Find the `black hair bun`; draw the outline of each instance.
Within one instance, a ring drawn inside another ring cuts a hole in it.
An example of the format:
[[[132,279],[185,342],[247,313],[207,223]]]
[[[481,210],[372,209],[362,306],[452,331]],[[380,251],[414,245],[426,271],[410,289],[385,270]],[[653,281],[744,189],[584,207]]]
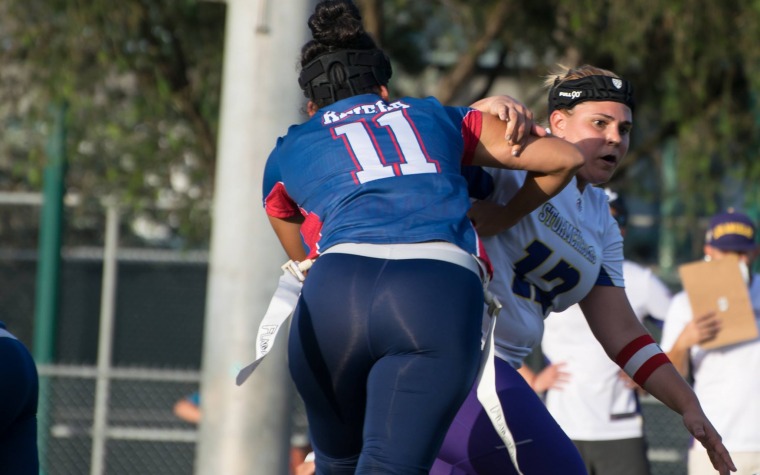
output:
[[[313,15],[308,19],[308,25],[315,41],[328,47],[328,49],[355,48],[363,49],[375,46],[366,44],[367,35],[363,27],[360,11],[351,0],[327,0],[318,4]]]

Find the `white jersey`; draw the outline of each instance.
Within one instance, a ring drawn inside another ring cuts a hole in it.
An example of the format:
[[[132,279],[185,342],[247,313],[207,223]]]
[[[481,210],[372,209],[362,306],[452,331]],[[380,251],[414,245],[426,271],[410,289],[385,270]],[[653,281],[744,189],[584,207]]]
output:
[[[595,284],[623,287],[622,265],[623,259],[623,240],[618,226],[610,212],[607,197],[602,189],[589,186],[581,194],[574,179],[556,196],[522,219],[514,226],[498,235],[482,239],[494,268],[494,276],[489,288],[499,299],[504,306],[495,331],[496,354],[515,367],[521,366],[523,360],[541,340],[543,332],[543,319],[551,311],[561,311],[585,297]],[[487,172],[493,180],[493,190],[488,199],[505,205],[522,185],[526,175],[525,171],[488,168]]]
[[[563,370],[569,373],[569,379],[560,389],[547,391],[546,404],[549,411],[565,432],[572,440],[589,441],[616,440],[643,437],[643,422],[635,391],[629,388],[619,376],[621,370],[607,355],[592,333],[579,306],[573,305],[563,312],[550,314],[545,321],[545,331],[542,343],[543,354],[553,363],[565,363]],[[626,284],[626,294],[637,317],[641,321],[648,316],[660,320],[665,318],[670,302],[670,292],[664,283],[647,268],[629,261],[623,261],[623,273]]]
[[[691,348],[691,356],[694,380],[694,389],[707,416],[722,436],[724,444],[730,452],[760,452],[760,338],[750,341],[711,350],[704,350],[697,345]],[[661,346],[664,351],[670,351],[679,335],[692,318],[692,311],[686,292],[680,292],[674,298],[667,316],[662,337]],[[760,329],[760,275],[754,274],[749,292],[757,323]],[[694,444],[695,449],[704,450],[700,444]]]

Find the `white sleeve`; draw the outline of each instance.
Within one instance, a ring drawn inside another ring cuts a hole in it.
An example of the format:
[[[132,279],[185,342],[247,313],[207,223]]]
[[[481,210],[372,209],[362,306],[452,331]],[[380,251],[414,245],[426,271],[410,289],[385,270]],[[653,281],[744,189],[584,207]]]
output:
[[[626,287],[623,269],[624,262],[623,243],[623,238],[618,225],[609,211],[606,195],[602,192],[604,201],[602,203],[604,211],[600,211],[599,214],[601,221],[599,225],[604,228],[602,258],[602,266],[596,285],[604,285],[620,287]]]
[[[647,291],[646,308],[647,314],[653,318],[660,320],[665,320],[671,303],[671,293],[667,286],[650,270],[647,285]]]
[[[685,327],[692,318],[692,310],[687,296],[685,292],[680,292],[673,297],[666,316],[660,345],[663,351],[667,352],[671,350],[675,342]]]
[[[640,321],[649,316],[661,321],[665,319],[671,299],[671,292],[663,282],[648,268],[626,259],[623,264],[623,273],[625,280],[625,289],[629,302]]]

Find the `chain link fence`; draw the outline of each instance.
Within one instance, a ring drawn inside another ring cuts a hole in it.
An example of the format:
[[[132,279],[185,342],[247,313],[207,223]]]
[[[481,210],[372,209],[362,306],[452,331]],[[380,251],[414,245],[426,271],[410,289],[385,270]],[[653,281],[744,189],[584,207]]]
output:
[[[45,442],[41,449],[46,473],[53,475],[79,475],[93,473],[93,465],[99,472],[111,475],[165,474],[192,474],[197,433],[194,426],[175,417],[171,409],[178,398],[198,389],[199,372],[189,371],[129,368],[115,368],[105,376],[110,379],[105,430],[94,439],[94,417],[97,412],[96,391],[98,372],[94,366],[40,366],[40,376],[48,381],[46,398],[47,404],[40,406],[47,410],[47,414],[40,413],[40,421],[47,421],[48,430],[41,439]],[[100,442],[104,448],[95,460],[93,448]]]
[[[63,248],[60,272],[60,293],[55,324],[55,349],[53,363],[39,366],[41,389],[39,416],[40,454],[44,475],[193,475],[197,436],[196,427],[173,415],[173,405],[179,399],[199,389],[207,274],[207,253],[149,249],[119,249],[116,254],[113,329],[110,363],[105,371],[98,366],[105,251],[99,247]],[[0,249],[0,318],[31,349],[34,333],[35,290],[37,259],[35,236],[31,232],[27,246]],[[685,454],[689,438],[679,417],[654,399],[642,400],[653,475],[686,475]],[[27,218],[38,219],[39,209],[32,202],[12,205],[0,203],[0,234],[12,228],[15,213],[25,213]]]
[[[97,367],[103,250],[91,249],[64,250],[61,268],[61,289],[56,326],[55,364],[39,366],[41,386],[39,418],[41,463],[47,475],[124,474],[193,474],[196,428],[173,415],[173,405],[178,399],[198,390],[205,304],[206,255],[121,250],[119,256],[111,368],[104,375]],[[4,290],[0,296],[0,316],[25,344],[31,348],[34,328],[34,303],[36,256],[34,251],[7,251],[0,253],[0,283]],[[104,431],[94,435],[98,385],[105,377],[107,381]],[[101,446],[102,454],[95,457],[92,450]]]
[[[648,455],[652,475],[687,475],[686,460],[690,437],[684,425],[680,416],[649,395],[641,400],[644,420],[644,430],[646,439],[648,443]]]

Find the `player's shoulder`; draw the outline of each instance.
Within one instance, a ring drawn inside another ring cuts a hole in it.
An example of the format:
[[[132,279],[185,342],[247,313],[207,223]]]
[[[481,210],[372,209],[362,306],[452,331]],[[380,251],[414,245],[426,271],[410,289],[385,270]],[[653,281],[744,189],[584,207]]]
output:
[[[581,226],[588,231],[605,234],[615,223],[609,208],[608,198],[603,189],[595,186],[587,186],[583,193],[583,218],[581,222]],[[565,193],[565,200],[571,195]]]
[[[442,103],[434,96],[429,96],[421,98],[417,98],[409,96],[401,98],[401,101],[406,101],[410,103],[419,103],[442,107]]]
[[[587,194],[586,199],[587,205],[592,206],[594,210],[605,216],[605,217],[610,214],[609,207],[609,198],[602,188],[595,186],[587,186],[583,194]]]
[[[454,110],[454,107],[444,105],[436,98],[432,96],[418,98],[416,97],[406,96],[395,100],[389,101],[389,106],[395,104],[394,108],[407,108],[420,110],[421,109],[427,111],[436,110],[443,111],[450,108]]]

